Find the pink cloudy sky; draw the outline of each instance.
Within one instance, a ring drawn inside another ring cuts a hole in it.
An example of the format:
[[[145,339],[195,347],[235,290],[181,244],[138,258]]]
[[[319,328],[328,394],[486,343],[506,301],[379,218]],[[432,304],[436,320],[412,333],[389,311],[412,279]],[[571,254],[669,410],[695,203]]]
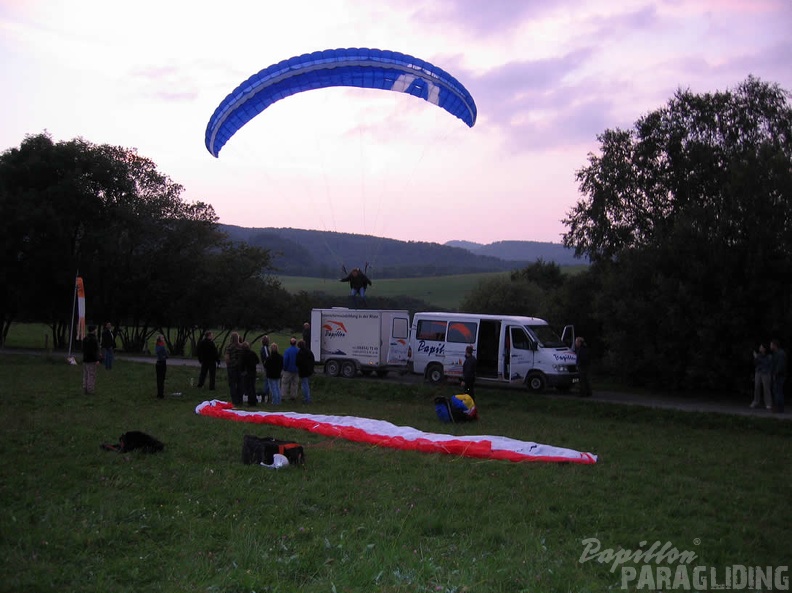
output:
[[[663,105],[678,87],[704,92],[734,87],[751,74],[792,91],[792,3],[788,0],[432,0],[428,1],[306,0],[301,2],[141,0],[133,3],[102,0],[0,0],[0,150],[18,146],[25,135],[47,131],[57,140],[74,138],[135,148],[185,189],[184,200],[211,202],[223,223],[252,227],[292,227],[376,235],[405,240],[445,242],[456,238],[485,243],[501,240],[559,241],[565,229],[560,221],[579,198],[574,174],[597,147],[596,135],[607,128],[631,126],[639,116]],[[429,103],[395,93],[338,89],[311,91],[274,104],[230,140],[216,160],[204,149],[204,127],[217,104],[241,81],[270,64],[295,55],[335,47],[378,47],[418,56],[454,74],[470,91],[478,104],[478,121],[473,129]]]

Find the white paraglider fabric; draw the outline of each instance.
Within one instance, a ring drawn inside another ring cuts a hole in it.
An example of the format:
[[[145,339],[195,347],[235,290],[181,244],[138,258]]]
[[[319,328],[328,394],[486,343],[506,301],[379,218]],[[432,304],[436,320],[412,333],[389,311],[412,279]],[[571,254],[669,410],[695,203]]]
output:
[[[595,454],[492,435],[462,436],[424,432],[411,427],[399,426],[380,420],[350,416],[333,416],[286,412],[277,413],[234,409],[232,404],[217,399],[200,403],[195,410],[196,414],[241,422],[268,424],[305,430],[331,437],[398,449],[458,455],[478,458],[507,460],[517,462],[536,461],[566,463],[595,464],[599,458]]]

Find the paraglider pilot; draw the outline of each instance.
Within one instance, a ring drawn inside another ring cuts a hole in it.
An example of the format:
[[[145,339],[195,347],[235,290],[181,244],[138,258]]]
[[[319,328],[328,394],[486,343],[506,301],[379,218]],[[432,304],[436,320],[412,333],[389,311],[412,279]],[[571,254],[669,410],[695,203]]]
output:
[[[372,284],[371,280],[358,268],[354,268],[350,273],[340,280],[342,282],[349,282],[350,288],[350,296],[354,298],[359,296],[360,298],[365,299],[366,288]],[[342,268],[344,272],[346,272],[346,268]]]

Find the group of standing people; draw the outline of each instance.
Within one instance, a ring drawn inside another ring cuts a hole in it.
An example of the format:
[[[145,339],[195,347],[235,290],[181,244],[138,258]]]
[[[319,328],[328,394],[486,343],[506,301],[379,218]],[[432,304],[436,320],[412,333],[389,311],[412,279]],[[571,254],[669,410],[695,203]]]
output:
[[[229,343],[224,352],[231,401],[236,406],[242,406],[246,397],[248,406],[257,406],[260,395],[262,403],[268,400],[274,405],[280,405],[284,397],[292,401],[297,399],[298,385],[302,393],[302,401],[306,404],[311,403],[310,377],[314,374],[315,358],[310,348],[310,340],[291,338],[289,347],[280,355],[278,343],[271,343],[268,336],[263,336],[258,356],[252,348],[250,343],[242,340],[237,332],[232,332],[229,337]],[[202,388],[208,375],[210,391],[215,389],[216,368],[220,363],[220,355],[211,332],[207,332],[198,344],[197,353],[201,367],[198,386]],[[257,369],[260,364],[263,369],[263,390],[259,393],[257,389]],[[309,336],[310,327],[306,322],[303,334]]]
[[[787,371],[787,354],[781,347],[780,340],[774,339],[770,341],[769,351],[765,344],[761,344],[753,353],[754,367],[754,395],[750,408],[756,408],[760,406],[763,398],[766,409],[778,413],[784,413],[784,390]]]

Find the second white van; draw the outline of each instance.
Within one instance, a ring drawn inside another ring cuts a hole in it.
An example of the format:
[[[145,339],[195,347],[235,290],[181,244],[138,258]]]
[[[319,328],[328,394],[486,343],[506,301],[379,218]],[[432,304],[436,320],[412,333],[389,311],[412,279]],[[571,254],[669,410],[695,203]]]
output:
[[[411,325],[408,358],[412,372],[422,374],[429,382],[438,383],[448,378],[461,378],[465,350],[468,345],[473,345],[477,363],[477,382],[520,383],[532,391],[539,392],[550,386],[566,392],[579,380],[575,354],[568,345],[574,342],[573,327],[566,326],[562,337],[544,320],[535,317],[437,312],[420,312],[415,314]]]

